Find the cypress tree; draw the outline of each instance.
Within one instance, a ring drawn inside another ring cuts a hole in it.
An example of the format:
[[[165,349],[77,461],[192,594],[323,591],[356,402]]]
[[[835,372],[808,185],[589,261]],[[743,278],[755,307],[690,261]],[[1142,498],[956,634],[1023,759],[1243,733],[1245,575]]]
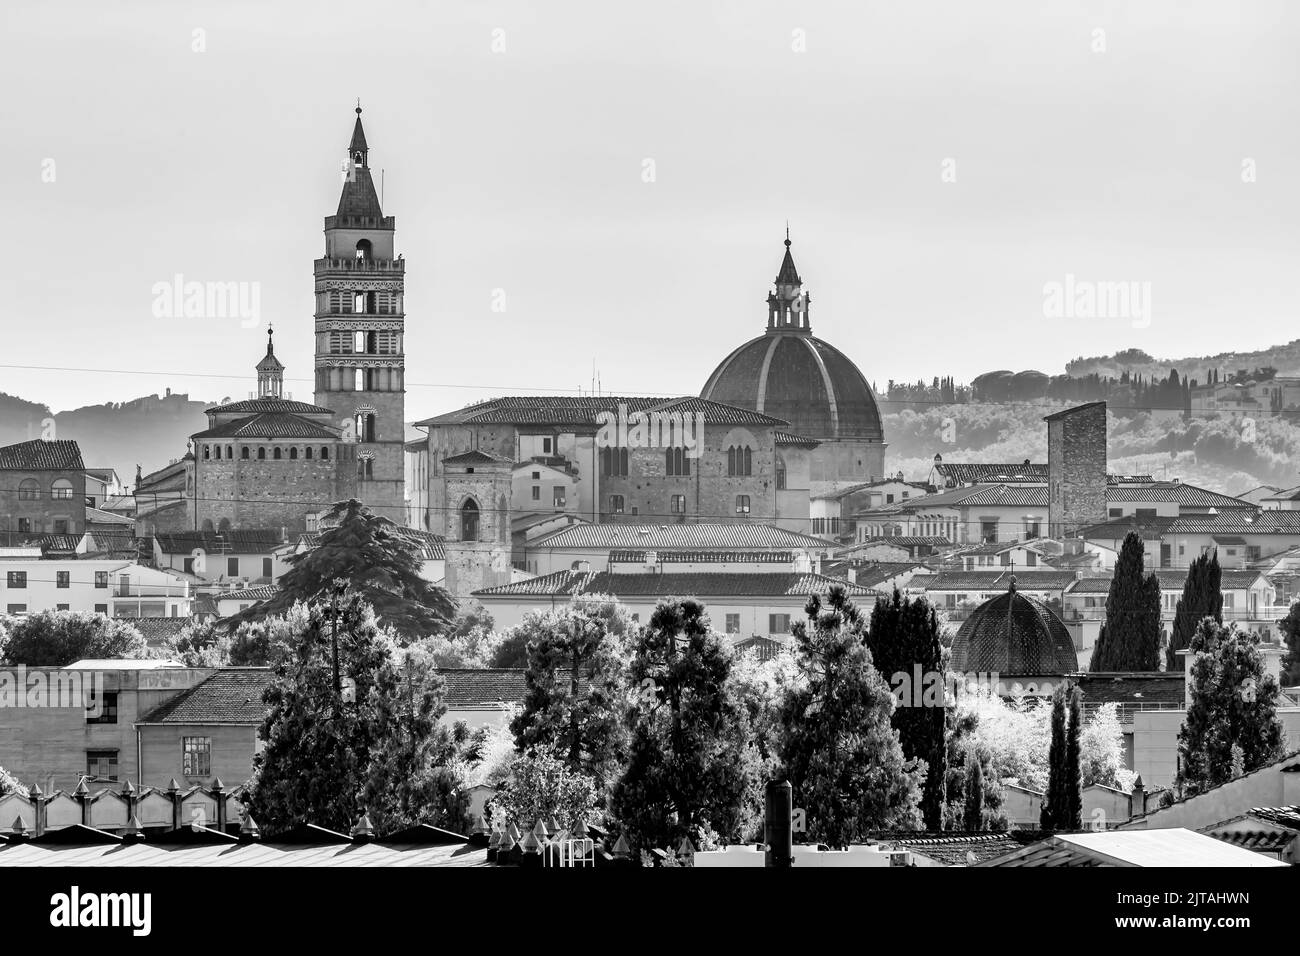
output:
[[[1171,672],[1181,668],[1176,651],[1190,647],[1194,635],[1203,618],[1212,617],[1216,623],[1222,623],[1221,571],[1216,550],[1209,555],[1201,555],[1192,563],[1177,607],[1169,646],[1166,657],[1166,669]]]
[[[965,806],[963,822],[964,831],[976,832],[982,829],[983,792],[983,775],[981,762],[977,756],[972,756],[968,766],[965,784]]]
[[[1071,684],[1068,691],[1069,703],[1069,723],[1066,740],[1063,791],[1063,813],[1057,824],[1071,830],[1078,830],[1082,828],[1081,774],[1080,758],[1081,752],[1080,740],[1082,725],[1081,703],[1082,695],[1078,687]]]
[[[1123,543],[1110,586],[1106,603],[1106,619],[1093,652],[1090,667],[1091,672],[1126,671],[1153,671],[1159,669],[1161,595],[1159,582],[1154,572],[1145,570],[1145,549],[1140,534],[1129,532]]]
[[[1048,785],[1040,811],[1040,828],[1045,831],[1052,831],[1062,827],[1063,794],[1066,742],[1066,709],[1063,688],[1058,688],[1052,699],[1051,734],[1048,763],[1049,767]]]

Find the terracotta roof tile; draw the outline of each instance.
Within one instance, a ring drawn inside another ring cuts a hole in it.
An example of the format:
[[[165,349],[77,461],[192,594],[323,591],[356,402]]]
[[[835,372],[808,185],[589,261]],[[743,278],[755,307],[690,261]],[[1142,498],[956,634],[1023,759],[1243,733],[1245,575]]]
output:
[[[158,706],[141,718],[141,723],[150,724],[166,723],[175,724],[232,723],[259,724],[265,716],[266,708],[262,701],[262,693],[274,679],[269,668],[223,668],[205,680]]]
[[[71,440],[45,440],[37,439],[0,447],[0,470],[16,470],[86,471],[78,443]]]

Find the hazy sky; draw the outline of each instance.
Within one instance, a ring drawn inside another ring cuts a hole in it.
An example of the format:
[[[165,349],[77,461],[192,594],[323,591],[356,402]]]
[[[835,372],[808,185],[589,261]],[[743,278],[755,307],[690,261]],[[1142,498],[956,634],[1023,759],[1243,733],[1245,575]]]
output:
[[[785,2],[670,0],[641,4],[596,2],[4,2],[0,28],[0,208],[9,237],[0,264],[0,364],[114,371],[0,370],[0,389],[59,409],[173,389],[207,400],[247,394],[271,318],[294,396],[311,398],[312,260],[323,253],[322,216],[334,213],[356,97],[361,97],[373,168],[385,170],[385,213],[397,216],[397,249],[407,257],[407,417],[414,420],[500,393],[588,388],[596,362],[605,392],[694,394],[731,348],[760,332],[788,218],[798,266],[813,297],[812,329],[852,357],[873,382],[950,374],[962,381],[992,368],[1059,370],[1069,358],[1136,346],[1162,357],[1259,347],[1300,337],[1297,68],[1300,4],[1289,2]],[[232,317],[155,319],[153,285],[179,274],[189,281],[259,283],[260,326]],[[1044,283],[1077,280],[1150,282],[1150,321],[1045,317]]]

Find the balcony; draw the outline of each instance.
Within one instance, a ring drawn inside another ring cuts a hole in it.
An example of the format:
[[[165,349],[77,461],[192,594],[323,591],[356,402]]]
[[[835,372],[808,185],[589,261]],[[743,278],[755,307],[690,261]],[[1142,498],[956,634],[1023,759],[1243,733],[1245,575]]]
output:
[[[351,257],[352,258],[322,258],[314,261],[315,271],[341,271],[365,273],[389,273],[404,274],[405,268],[405,260],[400,258],[395,260]]]
[[[187,583],[172,585],[145,585],[117,584],[112,589],[112,597],[116,599],[165,599],[169,598],[184,599],[190,597]]]

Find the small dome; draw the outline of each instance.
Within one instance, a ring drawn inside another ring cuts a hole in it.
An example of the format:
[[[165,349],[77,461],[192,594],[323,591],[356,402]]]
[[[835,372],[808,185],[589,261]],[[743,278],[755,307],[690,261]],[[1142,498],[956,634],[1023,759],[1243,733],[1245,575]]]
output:
[[[1014,581],[1008,591],[981,604],[960,627],[951,647],[951,669],[959,673],[995,673],[1001,677],[1033,676],[1071,673],[1078,670],[1077,657],[1069,631],[1060,619],[1041,602],[1017,592]]]

